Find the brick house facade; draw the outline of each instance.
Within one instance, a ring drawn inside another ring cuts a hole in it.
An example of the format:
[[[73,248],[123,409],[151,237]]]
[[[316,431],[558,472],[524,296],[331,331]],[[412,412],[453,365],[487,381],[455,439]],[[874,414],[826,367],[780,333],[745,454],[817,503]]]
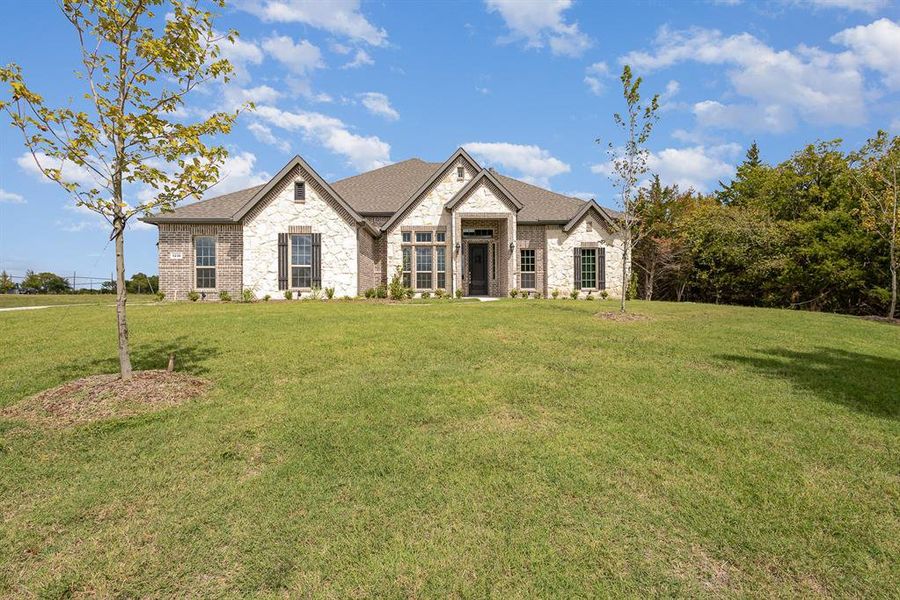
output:
[[[160,288],[170,300],[182,300],[193,290],[215,299],[222,290],[237,298],[247,288],[258,297],[282,298],[287,290],[303,295],[315,288],[334,288],[337,296],[355,296],[389,281],[397,270],[417,293],[443,288],[446,292],[504,297],[514,288],[548,296],[554,289],[566,294],[574,288],[617,296],[622,293],[623,243],[615,212],[588,201],[557,194],[481,167],[465,150],[460,149],[441,164],[412,159],[328,184],[299,155],[293,159],[266,184],[198,202],[143,219],[158,226]]]

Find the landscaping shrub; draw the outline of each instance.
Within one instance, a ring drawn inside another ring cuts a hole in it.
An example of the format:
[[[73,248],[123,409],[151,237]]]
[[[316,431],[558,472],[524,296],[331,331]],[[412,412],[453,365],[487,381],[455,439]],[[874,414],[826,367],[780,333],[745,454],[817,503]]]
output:
[[[461,299],[463,297],[463,293],[462,289],[457,289],[455,293],[457,299]]]
[[[318,300],[322,298],[322,292],[321,288],[317,287],[312,287],[310,293],[309,298],[314,300]],[[298,293],[298,297],[299,299],[299,295]]]
[[[372,299],[372,298],[376,297],[376,290],[373,288],[369,288],[364,291],[364,297],[367,299]]]
[[[284,293],[284,298],[287,300],[291,300],[293,297],[293,292],[290,290],[286,290]]]
[[[601,290],[600,295],[600,297],[604,300],[606,300],[609,296],[608,292],[605,290]]]
[[[519,292],[519,290],[515,288],[514,288],[509,291],[509,294],[511,298],[515,298],[518,296]]]
[[[579,297],[580,291],[578,290],[572,290],[570,293],[570,298],[576,301]]]
[[[225,302],[230,302],[232,299],[229,293],[228,292],[223,290],[219,293],[219,297],[220,301]]]
[[[386,285],[382,284],[375,289],[375,297],[379,299],[386,299],[388,296],[388,289]]]
[[[586,297],[585,299],[589,301],[593,301],[594,299],[594,298],[591,292],[589,292]]]
[[[403,284],[403,280],[401,267],[397,265],[395,272],[391,278],[389,286],[389,295],[392,300],[401,300],[407,296],[407,292]]]
[[[246,287],[242,292],[242,301],[246,303],[254,302],[255,296],[254,291]]]
[[[267,294],[263,296],[263,300],[264,302],[268,302],[271,298],[272,297],[268,294]]]
[[[163,301],[165,298],[165,293],[158,291],[155,295],[157,301]]]
[[[325,288],[325,293],[326,297],[330,300],[333,299],[335,292],[335,288],[333,287],[327,287],[329,288]]]
[[[187,296],[190,301],[195,302],[199,300],[200,296],[200,294],[194,290],[192,290],[188,292]]]
[[[446,290],[442,288],[438,288],[435,292],[434,294],[436,298],[442,298],[449,297],[449,295]]]
[[[405,288],[405,296],[408,300],[413,298],[415,293],[414,289],[410,288]]]
[[[560,294],[560,292],[558,289],[554,289],[551,294],[551,295],[553,299],[557,299]]]

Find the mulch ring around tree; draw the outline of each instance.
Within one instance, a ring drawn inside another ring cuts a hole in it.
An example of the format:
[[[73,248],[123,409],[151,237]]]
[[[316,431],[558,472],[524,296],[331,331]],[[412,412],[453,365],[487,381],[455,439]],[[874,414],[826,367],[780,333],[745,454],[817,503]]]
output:
[[[626,322],[645,321],[650,320],[649,316],[637,313],[613,311],[614,312],[600,312],[593,315],[597,318],[620,322]]]
[[[130,380],[124,381],[116,374],[95,375],[72,381],[34,395],[0,411],[0,416],[49,428],[61,428],[108,419],[128,417],[153,412],[181,404],[202,394],[210,386],[208,381],[187,374],[162,370],[135,371]]]

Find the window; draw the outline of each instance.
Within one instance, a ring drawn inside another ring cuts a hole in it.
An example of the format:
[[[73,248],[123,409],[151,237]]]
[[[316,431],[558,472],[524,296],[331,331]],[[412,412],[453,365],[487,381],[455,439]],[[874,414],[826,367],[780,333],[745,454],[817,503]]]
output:
[[[411,233],[409,232],[402,232],[402,243],[410,243],[411,241]]]
[[[402,250],[402,281],[404,287],[411,287],[411,247],[404,247]]]
[[[432,262],[432,248],[429,246],[419,246],[415,248],[416,252],[416,289],[432,289],[432,271],[433,267]]]
[[[457,169],[457,177],[458,181],[462,181],[464,178],[464,169],[462,166],[458,166]]]
[[[195,241],[196,287],[202,289],[214,289],[216,285],[216,241],[214,237],[197,237]]]
[[[308,234],[291,236],[291,288],[309,288],[312,284],[312,236]]]
[[[463,229],[463,238],[489,238],[493,237],[493,229]]]
[[[520,255],[521,287],[527,289],[535,289],[535,250],[531,249],[524,249],[520,251]]]
[[[294,187],[294,202],[305,202],[306,197],[305,188],[305,182],[295,182]]]
[[[444,232],[436,232],[435,234],[435,238],[436,242],[443,243],[446,241],[446,233]]]
[[[439,245],[436,249],[436,261],[437,283],[437,288],[446,288],[446,274],[445,251],[445,247]]]
[[[581,284],[582,288],[592,289],[597,287],[597,250],[594,248],[581,248]]]
[[[416,243],[432,243],[432,232],[416,232]]]

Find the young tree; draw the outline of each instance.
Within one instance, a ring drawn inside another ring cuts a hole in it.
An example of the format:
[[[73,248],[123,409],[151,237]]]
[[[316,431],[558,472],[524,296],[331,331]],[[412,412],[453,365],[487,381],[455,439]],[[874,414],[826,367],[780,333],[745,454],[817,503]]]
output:
[[[893,319],[897,308],[898,284],[898,271],[900,267],[900,206],[898,206],[898,166],[900,166],[900,136],[889,137],[886,132],[880,130],[859,151],[851,155],[851,162],[856,168],[854,179],[860,194],[860,210],[864,227],[884,239],[888,245],[888,254],[891,283],[889,309],[886,317]]]
[[[654,95],[646,105],[641,104],[640,86],[642,82],[641,78],[634,79],[630,66],[625,65],[620,79],[622,83],[626,109],[624,114],[614,113],[613,117],[616,124],[625,134],[625,146],[617,147],[610,141],[608,149],[612,171],[611,178],[614,186],[619,190],[623,209],[620,221],[624,236],[622,271],[623,288],[621,296],[620,309],[623,313],[626,309],[626,295],[624,287],[628,281],[630,263],[632,251],[644,234],[641,225],[641,207],[638,191],[640,180],[648,171],[649,152],[646,145],[653,127],[658,119],[659,95]]]
[[[6,294],[15,289],[15,284],[9,276],[7,272],[4,269],[0,274],[0,293]]]
[[[171,210],[178,201],[201,194],[218,179],[218,169],[227,155],[225,147],[206,143],[207,137],[229,132],[239,112],[216,112],[191,125],[175,118],[190,91],[212,80],[227,81],[233,68],[220,54],[219,44],[233,42],[237,32],[217,33],[213,25],[213,13],[200,8],[197,0],[61,0],[60,8],[76,34],[83,70],[75,74],[86,90],[79,108],[46,106],[44,98],[28,85],[16,63],[0,68],[0,80],[10,85],[10,99],[0,99],[0,108],[9,114],[42,173],[74,196],[76,203],[103,216],[111,226],[110,240],[115,242],[118,348],[121,378],[129,379],[132,371],[128,343],[124,251],[124,234],[129,218],[155,210]],[[133,187],[141,185],[154,191],[154,198],[138,201]],[[92,182],[85,183],[86,177],[73,177],[73,172],[87,173]],[[217,7],[224,7],[224,0],[211,0]]]

